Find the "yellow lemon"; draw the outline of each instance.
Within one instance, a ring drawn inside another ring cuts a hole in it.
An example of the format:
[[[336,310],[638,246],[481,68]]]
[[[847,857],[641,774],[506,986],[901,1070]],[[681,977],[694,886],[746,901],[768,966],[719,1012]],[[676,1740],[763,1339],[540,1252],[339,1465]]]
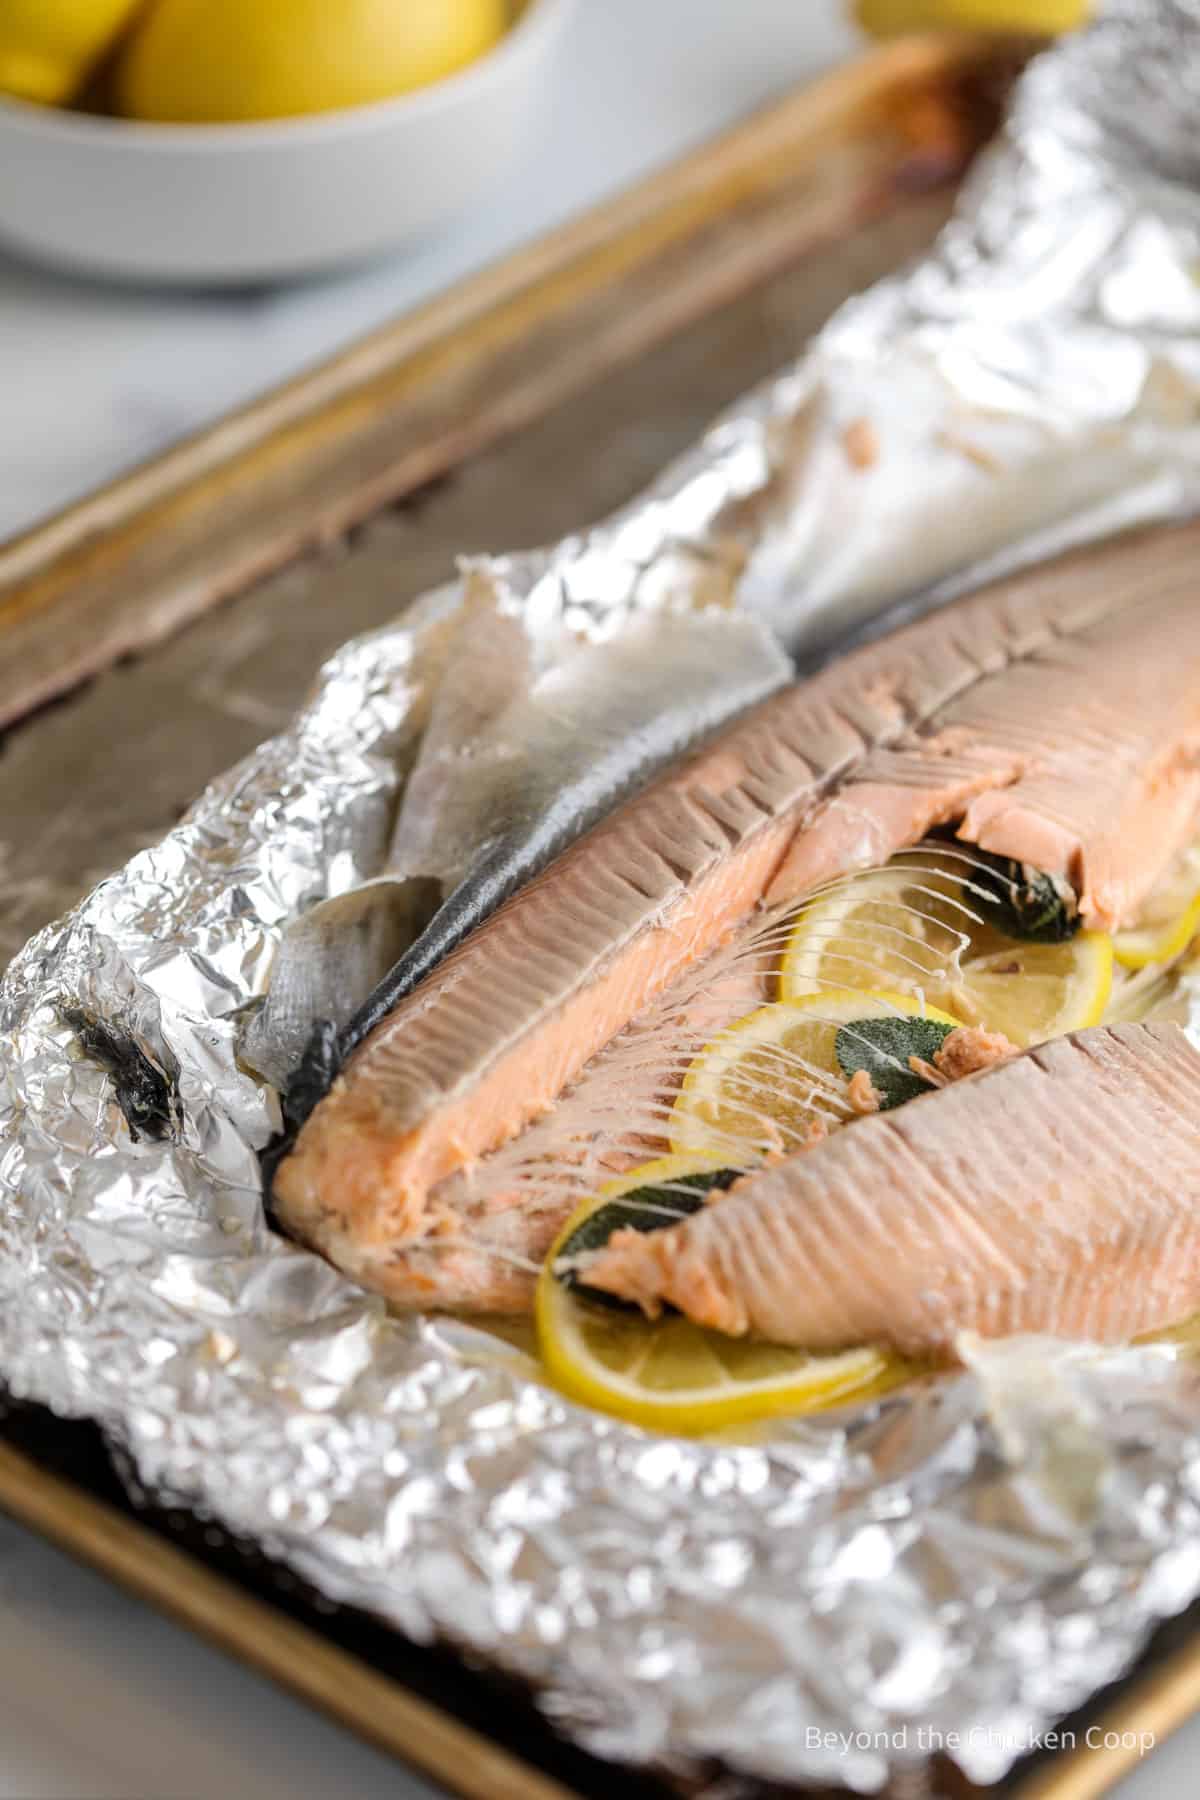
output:
[[[140,0],[0,0],[0,90],[44,104],[65,104],[74,97],[134,11]]]
[[[835,990],[884,988],[912,994],[962,1022],[1004,1033],[1016,1046],[1027,1047],[1102,1021],[1113,986],[1113,941],[1101,932],[1081,931],[1061,941],[1047,943],[1011,938],[978,916],[978,878],[968,861],[950,851],[924,849],[900,855],[883,868],[839,882],[801,910],[784,954],[780,975],[780,1000],[813,1004],[816,996]]]
[[[877,36],[943,29],[1006,32],[1047,36],[1074,29],[1084,23],[1091,9],[1086,0],[856,0],[856,16],[863,29]]]
[[[564,1269],[581,1250],[596,1247],[617,1227],[668,1225],[701,1202],[703,1185],[717,1170],[712,1159],[674,1156],[648,1163],[612,1182],[573,1213],[550,1252],[538,1283],[535,1306],[538,1348],[550,1380],[572,1399],[646,1428],[689,1435],[742,1426],[758,1419],[811,1412],[876,1396],[916,1372],[914,1366],[875,1346],[855,1347],[834,1355],[815,1355],[754,1340],[729,1338],[672,1315],[651,1322],[634,1309],[606,1302],[575,1283]]]
[[[828,991],[766,1006],[736,1022],[713,1040],[692,1062],[674,1104],[671,1119],[671,1147],[676,1155],[701,1154],[722,1157],[739,1166],[769,1151],[789,1153],[804,1147],[812,1130],[834,1128],[854,1117],[841,1058],[847,1047],[870,1037],[857,1029],[868,1022],[914,1020],[953,1030],[961,1020],[901,992],[848,989]],[[907,1074],[907,1048],[903,1065],[897,1061],[896,1073]],[[914,1093],[924,1084],[911,1077]],[[930,1058],[932,1046],[921,1053]]]
[[[1006,1036],[1022,1049],[1102,1022],[1113,986],[1113,940],[1101,932],[1083,931],[1055,945],[1013,941],[965,959],[958,980],[935,998],[967,1023],[976,1023]]]
[[[369,104],[430,84],[478,58],[501,38],[512,14],[508,0],[342,0],[335,6],[328,0],[156,0],[130,40],[116,75],[119,110],[140,119],[181,122],[235,122],[287,117]]]
[[[888,865],[837,881],[804,905],[785,951],[780,972],[780,998],[789,1001],[835,989],[896,989],[921,994],[940,990],[979,922],[962,885],[972,874],[969,859],[950,850],[925,847],[897,855]]]
[[[1138,970],[1152,963],[1168,963],[1182,954],[1200,930],[1200,846],[1191,845],[1177,856],[1144,905],[1138,926],[1118,932],[1114,938],[1114,952],[1118,963],[1124,968]]]

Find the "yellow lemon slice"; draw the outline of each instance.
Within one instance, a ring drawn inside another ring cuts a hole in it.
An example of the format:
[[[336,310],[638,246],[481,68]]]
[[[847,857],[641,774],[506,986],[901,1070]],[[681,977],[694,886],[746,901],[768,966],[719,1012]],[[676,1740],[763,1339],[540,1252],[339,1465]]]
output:
[[[1087,0],[856,0],[855,12],[860,26],[873,35],[886,37],[903,33],[947,29],[1006,32],[1035,35],[1053,35],[1079,27],[1089,15]]]
[[[1102,1022],[1113,986],[1113,945],[1107,934],[1085,931],[1055,945],[1006,940],[996,945],[999,935],[984,929],[972,942],[980,947],[963,959],[959,978],[935,995],[938,1002],[962,1021],[1005,1034],[1013,1044],[1025,1048]]]
[[[835,989],[887,990],[920,993],[942,988],[980,921],[963,890],[973,865],[970,857],[950,851],[921,849],[899,854],[886,865],[838,882],[805,905],[790,935],[781,964],[779,997],[786,1002]]]
[[[535,1318],[539,1351],[548,1376],[568,1397],[634,1424],[675,1434],[696,1435],[770,1417],[814,1411],[881,1393],[913,1372],[913,1366],[871,1346],[820,1356],[709,1331],[675,1315],[651,1322],[635,1310],[591,1296],[564,1276],[563,1264],[583,1249],[594,1248],[622,1225],[650,1220],[665,1225],[705,1201],[693,1183],[712,1179],[719,1166],[711,1159],[672,1156],[648,1163],[611,1183],[573,1213],[550,1252],[536,1289]]]
[[[1183,1320],[1141,1335],[1133,1341],[1138,1344],[1168,1343],[1177,1345],[1184,1350],[1194,1354],[1200,1350],[1200,1313],[1193,1313]]]
[[[830,1130],[854,1117],[846,1076],[837,1054],[838,1031],[865,1020],[915,1018],[954,1028],[961,1020],[898,991],[866,992],[847,988],[764,1006],[721,1033],[693,1060],[674,1104],[671,1121],[671,1148],[676,1154],[717,1156],[734,1165],[770,1153],[789,1153],[805,1146],[814,1130]]]
[[[1083,932],[1051,944],[1010,937],[982,918],[971,857],[940,848],[902,853],[886,866],[841,882],[809,903],[799,915],[783,954],[779,996],[789,1003],[831,989],[859,988],[908,993],[963,1022],[1003,1033],[1021,1048],[1101,1021],[1112,989],[1113,942],[1105,933]]]
[[[1149,898],[1138,926],[1115,934],[1113,940],[1114,955],[1121,966],[1128,969],[1140,969],[1150,964],[1172,961],[1183,953],[1200,930],[1200,847],[1192,846],[1178,858]]]

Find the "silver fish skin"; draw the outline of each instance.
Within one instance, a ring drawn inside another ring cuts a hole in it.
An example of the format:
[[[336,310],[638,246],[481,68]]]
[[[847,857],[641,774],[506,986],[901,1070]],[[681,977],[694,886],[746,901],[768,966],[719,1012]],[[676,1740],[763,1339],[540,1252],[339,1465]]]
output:
[[[538,654],[522,621],[505,613],[481,576],[447,662],[397,822],[385,880],[365,890],[361,903],[335,902],[285,936],[265,1008],[247,1039],[247,1058],[286,1088],[289,1115],[301,1121],[359,1042],[499,905],[618,804],[719,728],[786,683],[792,667],[768,629],[751,617],[718,605],[661,607],[632,620],[611,640],[593,642],[573,635]],[[430,908],[429,892],[441,891],[441,904]]]

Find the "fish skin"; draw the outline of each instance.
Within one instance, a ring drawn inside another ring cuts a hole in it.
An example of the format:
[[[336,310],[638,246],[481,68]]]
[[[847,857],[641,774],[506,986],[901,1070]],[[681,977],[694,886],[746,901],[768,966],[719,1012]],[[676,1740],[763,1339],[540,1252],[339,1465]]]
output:
[[[431,884],[439,883],[445,897],[420,930],[410,930],[401,950],[363,984],[342,948],[326,947],[299,922],[300,952],[272,976],[272,996],[258,1026],[251,1059],[273,1078],[283,1064],[284,1109],[290,1128],[298,1127],[324,1095],[348,1056],[470,933],[574,840],[692,747],[791,679],[792,664],[766,627],[749,615],[714,604],[695,611],[667,607],[647,612],[610,641],[571,643],[540,667],[531,636],[519,619],[499,613],[488,583],[478,574],[470,582],[456,657],[448,660],[397,824],[387,872],[412,888],[413,898],[392,911],[415,917]],[[323,1003],[330,986],[353,1001],[337,1011]],[[307,1030],[297,1047],[292,1018],[307,1005]],[[269,1174],[289,1145],[271,1145],[265,1160]],[[301,957],[317,965],[308,981],[296,977]],[[281,987],[277,1025],[271,1006],[277,981]]]
[[[241,1059],[275,1085],[284,1087],[310,1041],[315,1020],[327,1019],[335,1029],[342,1029],[364,998],[413,943],[441,902],[441,891],[432,880],[383,878],[318,902],[295,919],[282,938],[274,960],[270,986],[263,1003],[245,1025],[240,1046]]]
[[[520,1313],[531,1311],[542,1260],[569,1215],[608,1182],[667,1150],[667,1133],[681,1128],[670,1111],[679,1074],[710,1040],[768,999],[770,954],[752,944],[706,960],[591,1063],[578,1083],[544,1117],[492,1155],[441,1183],[431,1196],[421,1237],[405,1248],[352,1235],[333,1212],[317,1224],[310,1240],[336,1265],[401,1308]]]
[[[668,1301],[701,1325],[822,1351],[864,1342],[887,1342],[907,1355],[952,1354],[960,1332],[987,1338],[1032,1333],[1117,1343],[1177,1321],[1200,1306],[1200,1054],[1174,1023],[1099,1027],[1053,1041],[887,1114],[878,1114],[765,1172],[745,1178],[716,1205],[661,1233],[618,1232],[581,1274],[587,1283],[656,1312]]]
[[[1017,860],[1043,860],[1077,887],[1086,923],[1106,925],[1130,915],[1187,835],[1200,808],[1200,612],[1193,600],[1196,528],[1133,536],[1008,580],[864,648],[771,698],[592,829],[478,929],[370,1034],[314,1112],[274,1179],[280,1221],[318,1247],[333,1232],[374,1257],[413,1244],[428,1226],[430,1190],[506,1142],[547,1111],[598,1052],[690,966],[746,926],[761,903],[794,900],[835,875],[878,864],[938,826],[959,820],[959,836]]]

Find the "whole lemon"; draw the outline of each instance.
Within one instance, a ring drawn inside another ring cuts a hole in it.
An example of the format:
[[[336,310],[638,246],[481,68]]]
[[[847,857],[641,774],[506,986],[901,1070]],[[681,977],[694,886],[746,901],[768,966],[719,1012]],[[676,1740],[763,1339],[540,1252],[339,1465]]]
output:
[[[295,116],[376,102],[433,82],[479,57],[501,37],[511,16],[508,0],[155,0],[130,39],[116,73],[119,110],[139,119],[181,122],[246,121]]]
[[[0,90],[44,104],[63,104],[72,99],[132,13],[140,0],[0,0]]]

